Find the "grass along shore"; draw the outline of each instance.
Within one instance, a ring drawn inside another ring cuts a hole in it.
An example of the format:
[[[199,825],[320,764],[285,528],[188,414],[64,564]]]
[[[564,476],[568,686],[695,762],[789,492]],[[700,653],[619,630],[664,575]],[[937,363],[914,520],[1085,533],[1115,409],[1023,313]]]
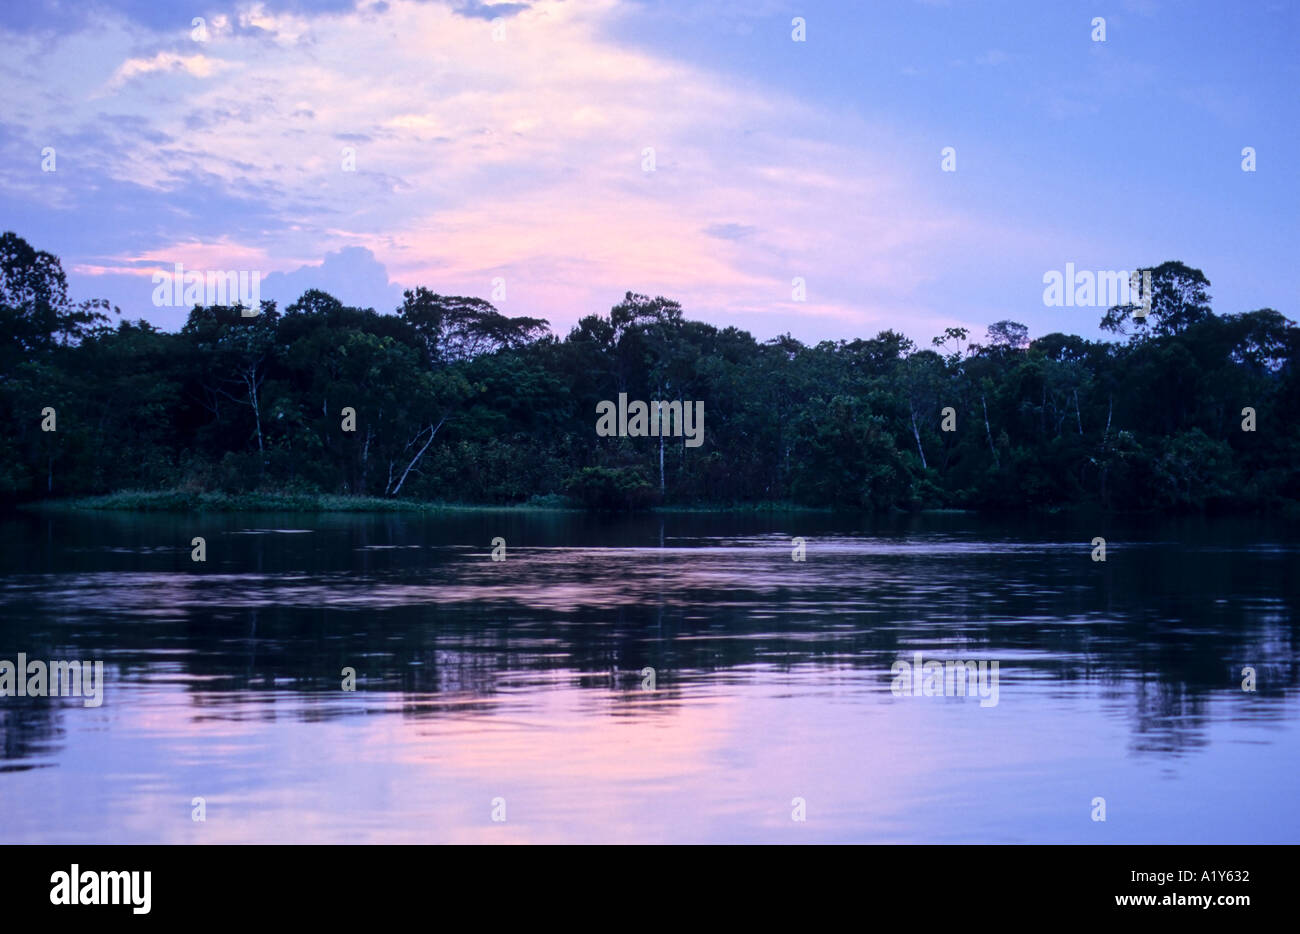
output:
[[[23,504],[26,509],[70,511],[201,512],[365,512],[373,513],[526,510],[568,510],[573,509],[557,497],[553,502],[539,498],[531,503],[511,506],[491,506],[427,502],[371,496],[276,492],[225,493],[184,490],[124,491],[95,496],[45,500]]]
[[[521,504],[495,505],[432,502],[371,496],[276,492],[225,493],[175,489],[158,491],[125,490],[103,495],[37,501],[24,504],[23,509],[74,511],[182,512],[354,512],[377,513],[413,512],[531,512],[538,511],[586,512],[560,495],[537,496]],[[647,511],[671,513],[831,512],[826,508],[817,508],[781,503],[753,503],[749,504],[721,504],[664,506]]]

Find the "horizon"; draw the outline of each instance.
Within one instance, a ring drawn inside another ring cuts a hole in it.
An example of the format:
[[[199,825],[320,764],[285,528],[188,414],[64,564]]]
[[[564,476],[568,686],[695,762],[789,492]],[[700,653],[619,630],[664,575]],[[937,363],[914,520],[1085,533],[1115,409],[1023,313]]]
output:
[[[256,272],[250,287],[247,271],[238,272],[239,280],[236,285],[236,271],[186,270],[178,262],[174,272],[158,272],[152,281],[155,296],[165,290],[170,297],[188,294],[191,288],[200,288],[206,301],[187,304],[176,299],[170,304],[155,307],[184,308],[187,320],[194,310],[209,308],[248,309],[269,304],[275,312],[282,314],[312,291],[321,292],[337,300],[338,296],[312,285],[290,300],[264,299],[260,302],[229,301],[223,299],[243,296],[246,290],[258,292]],[[746,328],[732,325],[720,327],[701,318],[694,318],[683,308],[682,319],[707,324],[722,331],[731,326],[759,343],[770,344],[785,339],[792,339],[810,348],[826,341],[837,344],[850,344],[856,341],[874,340],[888,334],[900,334],[912,341],[913,346],[902,350],[903,355],[928,350],[953,336],[942,334],[936,335],[928,342],[917,340],[896,327],[885,325],[873,335],[863,334],[835,339],[825,338],[819,341],[808,341],[789,331],[763,339]],[[1093,279],[1091,271],[1081,270],[1074,275],[1090,277],[1076,280],[1074,289],[1063,287],[1059,273],[1045,290],[1060,294],[1059,305],[1072,306],[1071,296],[1084,284],[1091,294],[1094,289],[1098,297],[1106,293],[1105,287],[1115,288],[1116,282],[1103,283],[1101,275]],[[1129,333],[1123,330],[1102,328],[1092,337],[1068,331],[1056,331],[1035,335],[1027,333],[1027,343],[1019,349],[1028,349],[1038,340],[1057,334],[1082,337],[1092,343],[1121,343],[1129,339]],[[980,340],[995,340],[992,329],[999,324],[1024,324],[1013,318],[1005,318],[979,327],[969,327],[967,336],[960,339],[968,343],[966,352],[985,346]],[[112,308],[119,316],[116,320],[110,317],[108,325],[115,327],[117,323],[148,324],[165,333],[178,334],[184,328],[185,320],[173,327],[157,326],[143,317],[132,318],[119,308]],[[465,299],[483,302],[500,312],[490,300],[481,296],[452,296],[418,285],[402,293],[410,296],[422,288],[434,298]],[[548,320],[539,319],[544,335],[559,341],[566,341],[577,329],[577,320],[567,331],[561,332]],[[340,300],[341,306],[350,310],[400,317],[403,309],[401,303],[391,310],[349,304]],[[1119,295],[1129,297],[1146,293],[1145,305],[1149,310],[1151,287],[1151,269],[1143,269],[1145,286],[1133,292],[1120,291]],[[624,294],[624,300],[636,296],[657,301],[674,301],[671,296],[651,296],[629,291]],[[1103,312],[1129,307],[1126,302],[1099,308],[1089,305],[1079,306]],[[603,315],[608,318],[609,312],[592,311],[582,317]],[[1211,300],[1211,310],[1217,317],[1232,314],[1214,309]],[[1186,265],[1177,260],[1170,260],[1161,265]],[[204,278],[192,281],[189,277],[197,273]],[[1277,311],[1272,306],[1253,311]],[[1296,321],[1284,315],[1283,319],[1292,325]],[[214,294],[224,297],[221,301],[212,301]],[[16,231],[9,231],[4,233],[22,237]],[[1067,272],[1073,273],[1072,264],[1067,264]],[[42,252],[38,246],[31,245],[38,253]],[[619,303],[615,302],[609,310],[617,308]],[[73,295],[73,302],[80,299]],[[983,338],[975,337],[982,332]]]

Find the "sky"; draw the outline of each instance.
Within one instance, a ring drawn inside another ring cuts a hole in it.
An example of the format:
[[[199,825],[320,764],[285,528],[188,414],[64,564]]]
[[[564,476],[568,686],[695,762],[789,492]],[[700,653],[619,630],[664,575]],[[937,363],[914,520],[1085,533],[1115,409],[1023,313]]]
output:
[[[407,287],[488,298],[505,314],[545,317],[559,336],[585,315],[607,312],[629,290],[678,300],[689,318],[744,328],[762,340],[787,332],[808,343],[899,330],[924,346],[947,326],[966,326],[977,339],[994,320],[1020,320],[1037,336],[1058,330],[1095,337],[1104,308],[1046,307],[1044,275],[1052,270],[1127,270],[1177,259],[1206,272],[1220,314],[1270,307],[1299,319],[1300,113],[1300,1],[1200,2],[1164,0],[884,0],[860,2],[537,0],[528,2],[337,0],[244,3],[30,0],[0,7],[0,227],[61,258],[75,298],[107,297],[126,317],[178,329],[188,309],[154,305],[154,273],[173,269],[259,272],[262,296],[286,305],[309,287],[323,288],[347,303],[391,312]],[[1243,171],[1245,148],[1254,150],[1254,171]]]

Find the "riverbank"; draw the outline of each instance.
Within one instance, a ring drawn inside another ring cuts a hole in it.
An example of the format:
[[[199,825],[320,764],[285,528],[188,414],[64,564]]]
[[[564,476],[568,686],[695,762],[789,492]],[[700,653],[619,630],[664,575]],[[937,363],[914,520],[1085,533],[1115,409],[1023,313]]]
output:
[[[591,511],[562,495],[536,496],[526,502],[514,504],[482,504],[411,500],[372,496],[258,491],[238,493],[173,490],[153,491],[126,490],[104,495],[33,501],[17,505],[18,509],[32,511],[87,512],[94,511],[181,513],[207,512],[354,513],[435,513],[454,514],[477,513],[587,513]],[[751,503],[670,504],[630,511],[645,514],[690,515],[830,514],[846,511],[841,508],[818,507],[775,501]],[[1006,510],[998,514],[1050,516],[1109,516],[1162,515],[1161,511],[1106,511],[1094,506],[1065,507],[1059,506],[1034,509]],[[1266,511],[1270,515],[1300,522],[1300,505],[1288,502]],[[915,509],[921,514],[990,514],[989,510],[951,508]],[[1216,513],[1170,511],[1163,515],[1210,515]],[[1265,510],[1246,508],[1233,514],[1261,515]]]
[[[583,513],[587,510],[558,495],[539,496],[520,504],[476,504],[431,502],[381,497],[328,494],[268,492],[229,493],[182,490],[124,491],[95,496],[37,501],[24,504],[19,508],[32,510],[162,512],[350,512],[373,513],[414,512],[420,513],[506,512],[536,512],[549,511]],[[833,510],[783,503],[728,504],[664,506],[647,511],[667,513],[716,513],[723,514],[777,512],[828,513]]]
[[[406,512],[473,511],[506,509],[521,510],[557,509],[569,511],[573,508],[559,503],[540,503],[511,506],[485,506],[465,504],[425,502],[381,497],[328,494],[260,492],[236,493],[167,490],[163,491],[121,491],[104,495],[39,501],[23,504],[22,509],[70,511],[189,512],[361,512],[373,513]]]

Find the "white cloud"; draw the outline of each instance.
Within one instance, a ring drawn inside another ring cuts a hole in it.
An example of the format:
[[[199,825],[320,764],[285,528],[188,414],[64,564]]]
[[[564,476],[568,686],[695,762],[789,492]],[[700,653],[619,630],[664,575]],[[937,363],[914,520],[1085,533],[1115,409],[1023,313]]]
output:
[[[199,78],[208,78],[234,66],[232,63],[211,58],[201,54],[183,55],[173,52],[160,52],[149,58],[132,58],[123,63],[113,75],[108,84],[109,88],[116,88],[136,77],[156,72],[183,73]]]
[[[25,77],[0,94],[3,103],[26,94],[58,104],[57,112],[33,112],[32,137],[74,125],[114,132],[121,145],[86,154],[86,162],[107,180],[123,180],[184,202],[196,179],[257,200],[283,223],[260,231],[257,243],[220,242],[200,260],[181,214],[157,225],[167,233],[147,255],[226,268],[242,267],[241,250],[262,269],[292,270],[308,258],[356,245],[370,249],[399,284],[486,295],[493,275],[506,275],[510,299],[503,311],[548,316],[558,328],[614,302],[625,290],[660,291],[682,300],[691,314],[788,315],[791,276],[805,276],[817,298],[796,309],[802,317],[890,325],[902,307],[912,310],[941,250],[979,243],[979,232],[937,204],[938,181],[930,185],[875,150],[889,135],[856,116],[826,113],[784,92],[738,85],[716,74],[610,42],[607,28],[621,15],[613,0],[542,0],[509,20],[505,41],[494,41],[490,21],[456,15],[449,7],[395,0],[382,13],[375,4],[309,19],[246,5],[231,21],[210,21],[211,41],[196,45],[184,31],[160,51],[160,37],[117,22],[101,24],[91,56],[82,33],[60,39],[40,53],[16,36]],[[50,87],[44,78],[70,69],[92,80]],[[172,143],[120,130],[127,120],[166,134]],[[708,233],[729,222],[754,231],[731,241]],[[643,148],[655,148],[657,171],[642,172]],[[342,147],[355,149],[356,172],[342,171]],[[84,88],[108,86],[112,95],[97,99]]]

